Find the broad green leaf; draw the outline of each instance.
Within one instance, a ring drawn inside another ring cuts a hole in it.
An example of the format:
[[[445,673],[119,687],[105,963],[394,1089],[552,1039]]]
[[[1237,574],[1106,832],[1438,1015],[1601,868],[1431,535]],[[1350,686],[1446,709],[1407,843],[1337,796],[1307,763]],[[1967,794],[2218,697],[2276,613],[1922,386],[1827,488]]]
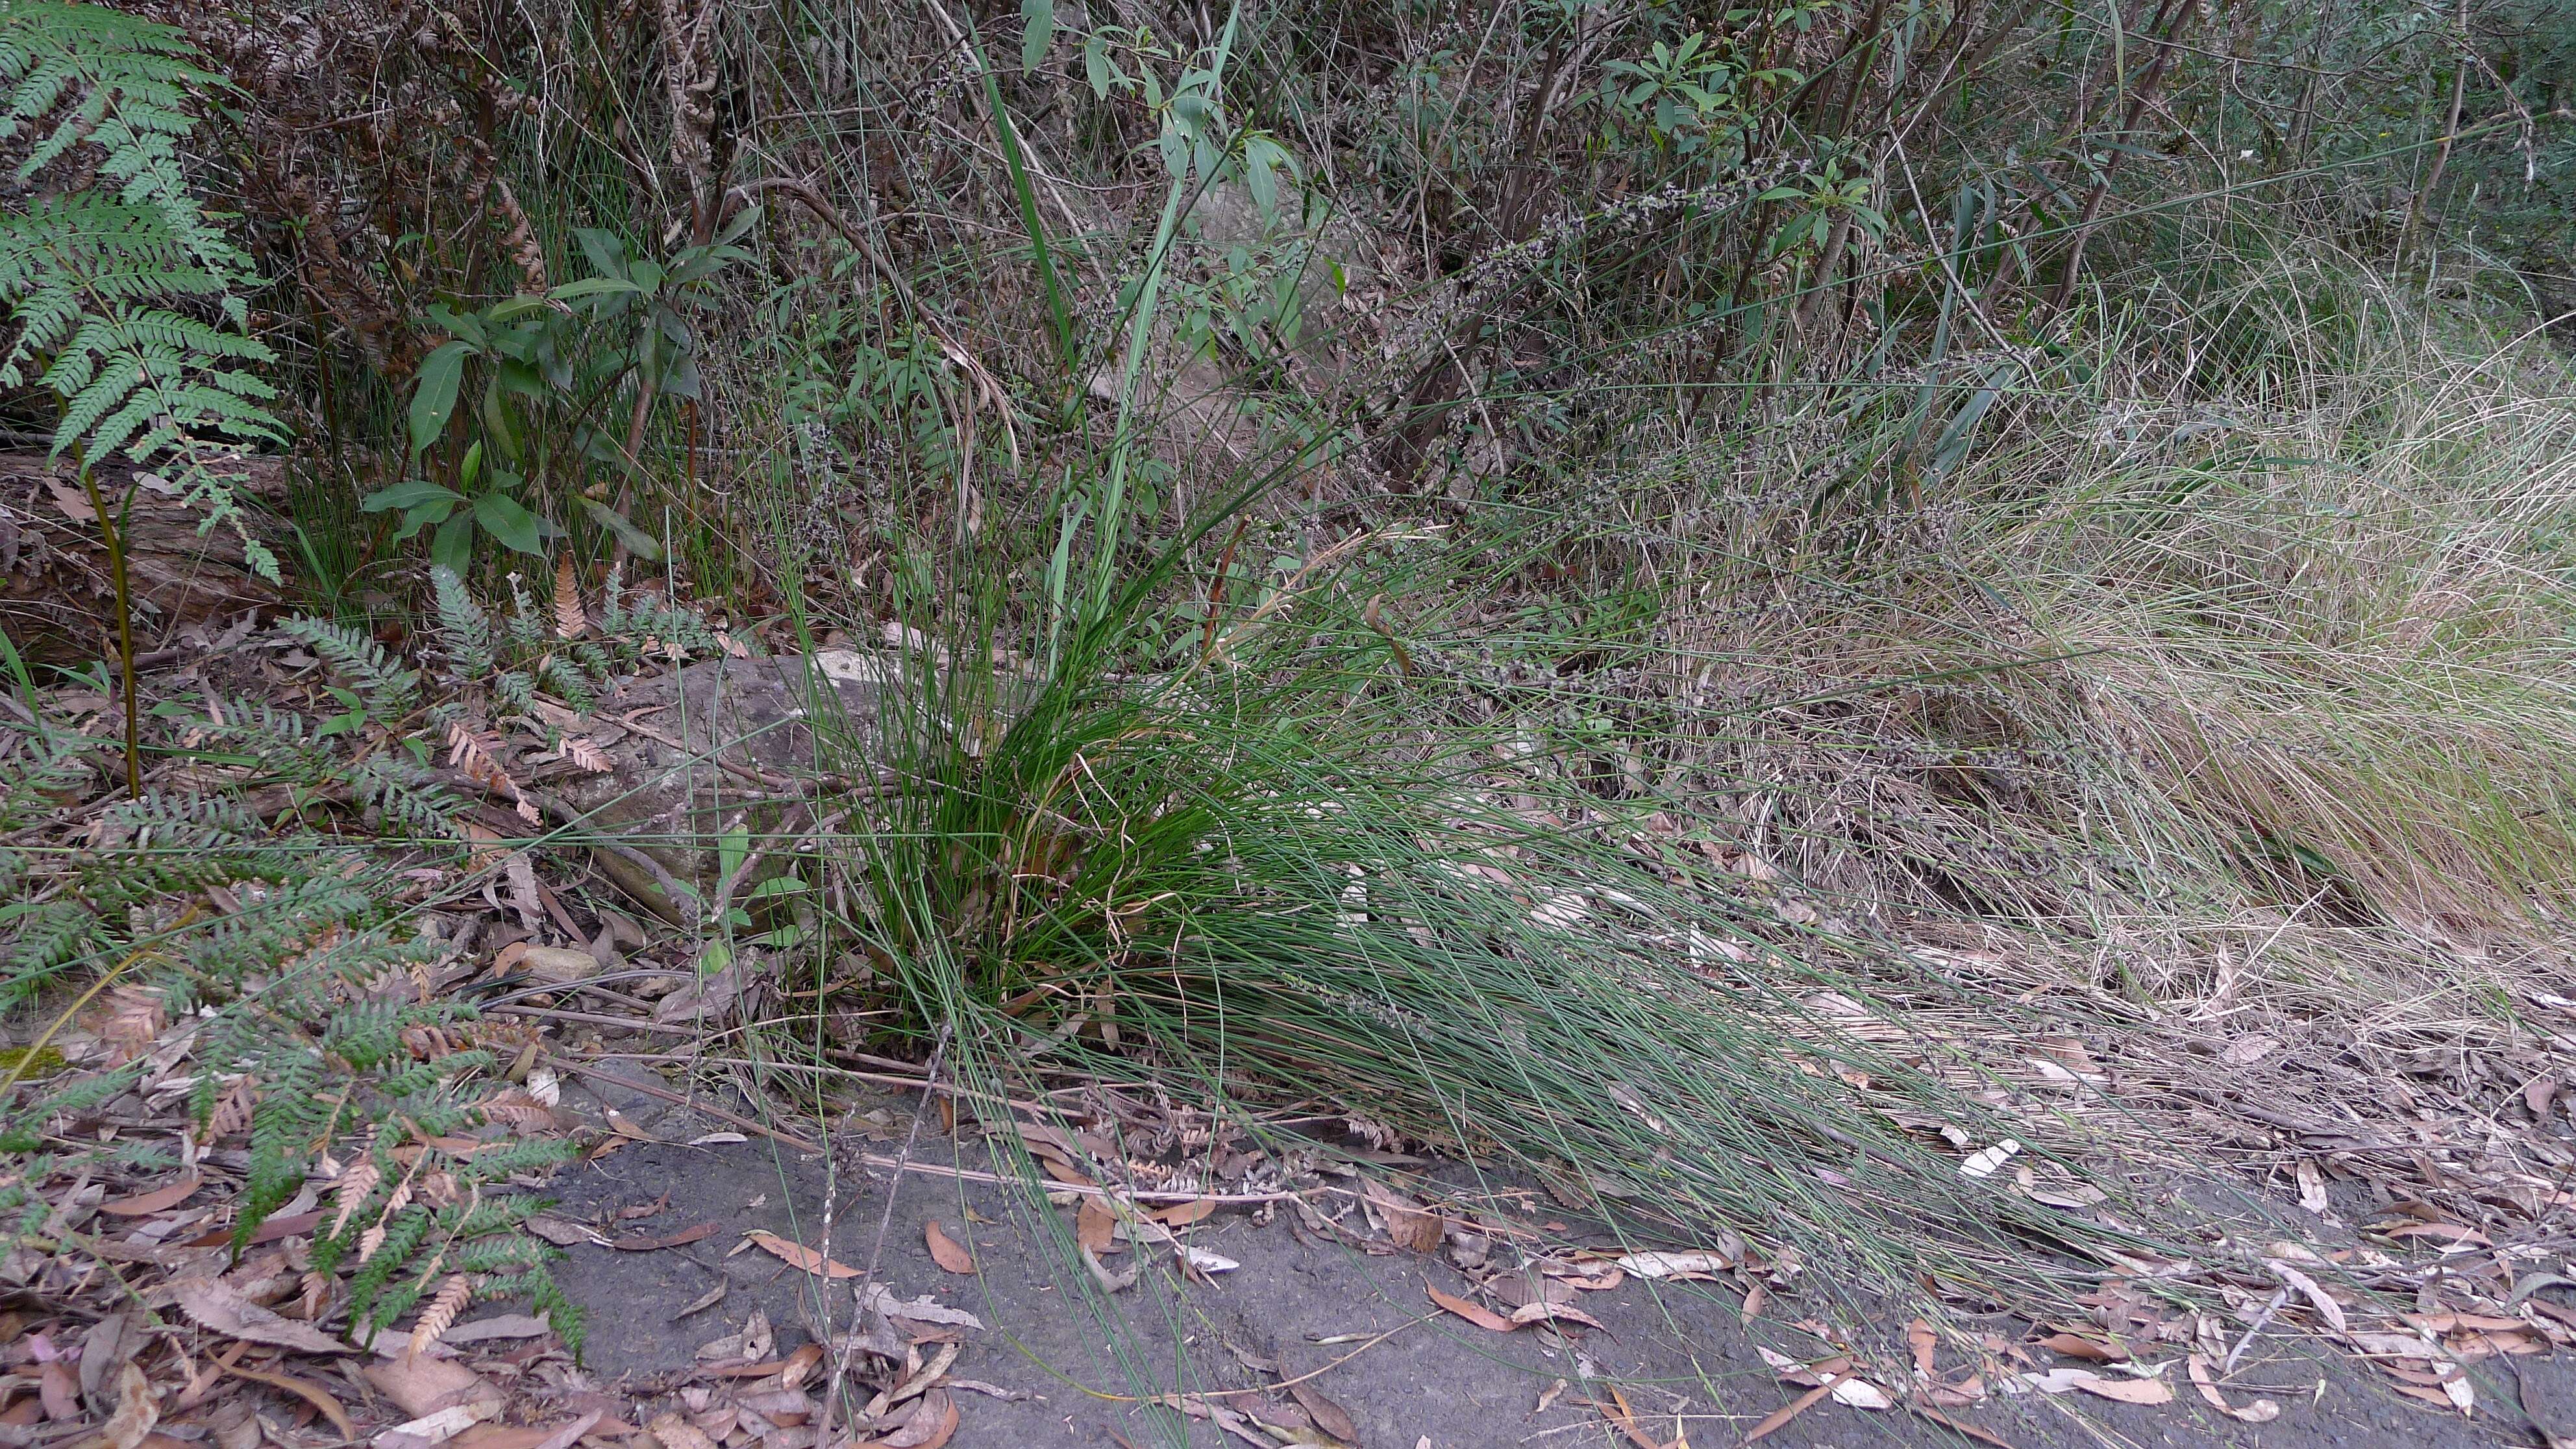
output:
[[[583,279],[557,286],[548,295],[558,301],[567,301],[604,293],[639,293],[646,289],[622,278],[601,276]]]
[[[1246,144],[1243,175],[1248,189],[1264,219],[1276,218],[1277,190],[1272,160],[1266,143],[1255,140]]]
[[[739,250],[732,245],[751,232],[763,217],[764,209],[757,205],[746,207],[731,220],[715,238],[713,243],[720,260],[727,262],[752,260],[750,254]]]
[[[461,494],[427,479],[414,479],[397,483],[389,487],[366,495],[361,501],[362,512],[382,512],[415,507],[435,501],[443,501],[451,504],[463,501]]]
[[[465,360],[472,349],[467,342],[456,340],[440,345],[425,358],[418,371],[409,417],[413,457],[417,457],[440,436],[455,406]]]
[[[1054,0],[1023,0],[1021,11],[1024,23],[1022,57],[1024,69],[1035,69],[1044,58],[1051,45],[1055,27]]]
[[[461,513],[446,521],[433,536],[430,550],[433,562],[461,575],[471,562],[474,527],[474,519],[472,513]]]
[[[446,522],[463,500],[431,500],[412,507],[406,512],[401,526],[393,536],[392,541],[398,543],[407,541],[425,526]]]
[[[604,277],[623,278],[627,273],[626,260],[627,254],[624,241],[614,233],[599,228],[579,228],[575,233],[578,244],[597,273]]]
[[[1107,58],[1105,38],[1096,32],[1086,38],[1083,49],[1086,77],[1097,98],[1106,98],[1119,74]]]
[[[507,402],[500,369],[495,369],[483,393],[481,416],[485,438],[491,442],[500,457],[515,461],[524,458],[524,447]]]
[[[543,530],[539,519],[514,499],[504,493],[486,493],[475,501],[473,515],[483,528],[506,546],[521,553],[540,555],[543,551]]]
[[[661,560],[663,552],[659,542],[620,513],[602,502],[585,497],[578,500],[594,521],[614,535],[629,552],[648,562]]]

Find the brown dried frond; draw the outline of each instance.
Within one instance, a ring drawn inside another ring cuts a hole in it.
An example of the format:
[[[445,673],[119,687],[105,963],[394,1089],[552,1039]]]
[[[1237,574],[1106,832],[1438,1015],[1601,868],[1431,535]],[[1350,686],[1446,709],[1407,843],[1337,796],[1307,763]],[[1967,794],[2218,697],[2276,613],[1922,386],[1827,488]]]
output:
[[[490,744],[462,721],[452,721],[449,726],[449,764],[494,793],[511,800],[517,813],[532,824],[541,820],[536,805],[524,793],[518,783],[498,762]]]
[[[344,1172],[335,1187],[335,1199],[338,1209],[325,1236],[339,1237],[365,1200],[382,1180],[381,1170],[371,1160],[361,1160]]]
[[[332,1276],[308,1268],[302,1274],[302,1290],[299,1301],[303,1316],[307,1321],[318,1320],[336,1282]]]
[[[525,295],[542,297],[551,289],[543,249],[536,237],[531,220],[521,206],[506,178],[495,177],[493,185],[495,207],[508,222],[504,244],[521,272],[521,285]]]
[[[246,1073],[237,1079],[212,1111],[200,1135],[201,1145],[210,1145],[247,1128],[249,1124],[255,1099],[255,1092],[251,1077]]]
[[[416,1358],[439,1340],[452,1326],[472,1297],[472,1282],[468,1275],[460,1273],[452,1275],[444,1282],[436,1295],[422,1311],[411,1333],[407,1357]]]
[[[110,992],[103,1017],[95,1028],[97,1036],[109,1049],[108,1064],[117,1067],[147,1054],[170,1022],[159,993],[142,987],[118,986]]]
[[[580,596],[577,569],[568,553],[558,561],[555,572],[553,602],[556,632],[558,637],[569,640],[578,638],[588,630],[589,624]]]
[[[479,1109],[488,1120],[500,1122],[527,1131],[545,1130],[554,1126],[555,1120],[551,1111],[519,1089],[513,1088],[482,1104]]]

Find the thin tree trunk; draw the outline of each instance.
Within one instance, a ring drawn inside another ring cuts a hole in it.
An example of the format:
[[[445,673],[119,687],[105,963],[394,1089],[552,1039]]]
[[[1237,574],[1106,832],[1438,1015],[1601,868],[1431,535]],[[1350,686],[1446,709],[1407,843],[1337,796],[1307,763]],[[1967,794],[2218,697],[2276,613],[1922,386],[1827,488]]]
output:
[[[2468,2],[2461,0],[2459,11],[2461,57],[2455,66],[2453,84],[2442,136],[2429,172],[2411,200],[2406,224],[2401,233],[2397,250],[2397,260],[2403,265],[2423,227],[2425,200],[2437,190],[2453,151],[2463,112],[2466,76],[2469,66]]]
[[[2118,136],[2123,142],[2135,132],[2164,75],[2182,28],[2198,8],[2192,0],[2168,0],[2156,18],[2158,52],[2138,85]],[[2051,314],[2065,307],[2077,283],[2086,247],[2110,188],[2127,153],[2125,145],[2111,153],[2078,218],[2063,273],[2047,307]]]

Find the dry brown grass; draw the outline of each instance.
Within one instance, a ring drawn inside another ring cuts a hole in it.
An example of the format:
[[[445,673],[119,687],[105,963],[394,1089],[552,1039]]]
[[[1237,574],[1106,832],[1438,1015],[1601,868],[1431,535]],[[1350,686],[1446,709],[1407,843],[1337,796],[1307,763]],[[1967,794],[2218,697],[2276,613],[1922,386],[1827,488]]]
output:
[[[1912,992],[1888,1003],[1921,1029],[1966,1042],[2033,1111],[2095,1118],[2111,1141],[2223,1154],[2273,1177],[2304,1155],[2479,1221],[2554,1212],[2570,1154],[2563,1106],[2534,1083],[2576,1080],[2576,1020],[2564,1002],[2576,884],[2576,460],[2576,381],[2560,358],[2514,339],[2434,334],[2365,294],[2340,332],[2272,315],[2283,344],[2259,395],[2211,397],[2134,369],[2101,395],[2027,402],[1998,444],[1928,497],[1922,513],[1860,545],[1805,516],[1801,450],[1736,439],[1723,456],[1776,464],[1734,471],[1731,506],[1700,493],[1637,505],[1641,515],[1701,520],[1697,534],[1645,548],[1667,585],[1661,654],[1620,692],[1635,719],[1656,720],[1660,786],[1739,870],[1780,876],[1789,911],[1863,956],[1893,943],[1989,1001]],[[2094,1083],[2047,1069],[2050,1022],[2102,1066]]]

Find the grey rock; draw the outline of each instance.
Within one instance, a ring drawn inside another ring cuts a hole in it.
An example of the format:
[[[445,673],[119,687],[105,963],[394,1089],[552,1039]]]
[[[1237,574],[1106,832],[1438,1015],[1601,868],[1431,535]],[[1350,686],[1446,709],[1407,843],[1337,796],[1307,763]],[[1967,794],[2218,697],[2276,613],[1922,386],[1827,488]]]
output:
[[[592,855],[601,871],[644,907],[670,923],[686,924],[702,900],[718,885],[719,837],[739,824],[756,839],[840,793],[872,789],[883,750],[885,713],[899,665],[888,656],[829,650],[818,655],[708,661],[626,684],[594,710],[592,735],[612,769],[567,781],[558,792],[584,833],[600,836]],[[780,851],[736,888],[738,892],[786,867]]]

